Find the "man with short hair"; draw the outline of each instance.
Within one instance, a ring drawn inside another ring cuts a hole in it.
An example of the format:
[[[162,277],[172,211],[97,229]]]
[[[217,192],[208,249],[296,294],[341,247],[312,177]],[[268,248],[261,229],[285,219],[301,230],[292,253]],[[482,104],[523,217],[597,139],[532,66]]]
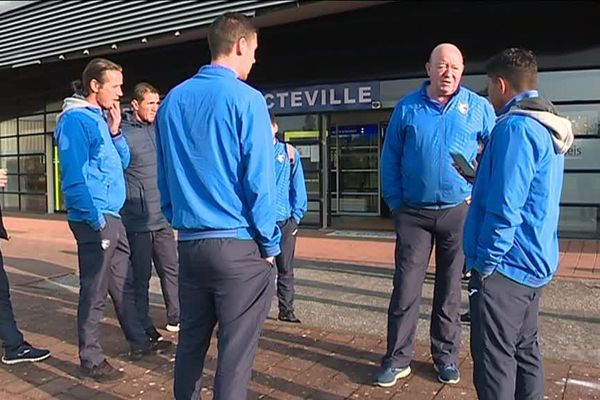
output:
[[[302,322],[296,317],[294,310],[294,279],[293,264],[298,226],[306,212],[308,202],[303,170],[299,152],[291,144],[277,140],[278,126],[275,115],[270,111],[274,148],[275,174],[277,198],[276,202],[277,224],[281,231],[281,240],[280,244],[281,252],[276,258],[277,273],[277,293],[279,310],[278,319],[283,322],[298,323]]]
[[[64,195],[69,226],[77,242],[80,286],[77,317],[79,340],[79,353],[82,376],[101,382],[113,381],[121,378],[124,374],[110,365],[105,358],[100,343],[100,325],[106,303],[107,293],[112,298],[120,325],[130,345],[129,359],[137,360],[152,351],[167,348],[171,343],[167,341],[151,343],[145,334],[135,309],[132,275],[129,266],[129,247],[125,231],[119,213],[125,199],[125,186],[123,170],[129,165],[130,155],[128,145],[119,128],[121,116],[119,102],[123,80],[122,67],[108,60],[97,58],[89,62],[83,72],[82,79],[75,87],[77,94],[64,100],[63,111],[58,117],[54,136],[57,143],[60,161],[61,184]]]
[[[402,98],[396,106],[387,129],[381,160],[383,196],[394,216],[396,232],[395,269],[392,294],[388,311],[387,351],[374,378],[374,385],[392,387],[399,379],[409,375],[419,314],[421,292],[433,246],[436,253],[435,282],[430,326],[432,359],[439,380],[444,383],[458,383],[460,379],[458,364],[461,328],[459,320],[461,280],[464,261],[462,250],[462,229],[467,210],[467,201],[471,194],[471,185],[454,168],[452,154],[458,153],[471,163],[477,154],[478,141],[487,142],[494,120],[493,109],[485,99],[459,84],[464,70],[462,53],[455,45],[444,43],[434,48],[426,65],[429,78],[420,89]]]
[[[133,269],[136,292],[136,307],[144,329],[149,338],[154,341],[162,341],[162,337],[155,327],[149,313],[149,298],[148,293],[153,263],[159,277],[167,313],[167,321],[166,330],[176,333],[179,329],[178,268],[176,244],[172,228],[164,217],[160,208],[160,195],[157,184],[156,141],[154,122],[159,104],[159,92],[151,85],[142,81],[136,85],[131,103],[132,111],[125,113],[120,126],[130,148],[131,160],[125,171],[127,190],[127,197],[124,205],[120,212],[126,230],[131,252],[131,264]]]
[[[260,332],[271,303],[275,280],[274,258],[279,252],[280,234],[272,207],[276,199],[272,139],[269,134],[270,124],[266,102],[261,93],[244,83],[254,63],[258,39],[257,30],[245,16],[235,13],[227,13],[214,20],[209,29],[208,37],[212,64],[203,66],[196,75],[172,89],[159,108],[157,119],[158,175],[162,209],[165,216],[178,231],[179,249],[180,332],[176,357],[174,390],[176,399],[200,398],[202,370],[215,324],[219,324],[218,355],[213,398],[217,400],[245,400]]]
[[[45,349],[39,349],[34,347],[24,340],[23,335],[17,327],[10,298],[10,291],[8,278],[5,271],[2,253],[0,251],[0,337],[4,351],[1,361],[5,364],[12,365],[25,362],[33,362],[45,360],[50,356],[50,351]],[[2,213],[0,208],[0,239],[8,240],[9,236],[3,224]],[[7,181],[7,173],[6,169],[0,169],[0,188],[5,188]]]
[[[539,95],[537,88],[537,64],[535,56],[531,51],[520,48],[509,48],[492,57],[487,64],[488,92],[498,118],[479,165],[473,191],[473,201],[469,210],[464,229],[464,247],[468,268],[472,273],[469,289],[469,297],[471,316],[471,352],[474,364],[473,370],[474,382],[479,400],[542,399],[544,395],[544,380],[543,361],[538,344],[538,313],[542,287],[549,283],[557,269],[559,260],[559,248],[557,234],[565,155],[574,140],[570,122],[559,116],[551,103]]]

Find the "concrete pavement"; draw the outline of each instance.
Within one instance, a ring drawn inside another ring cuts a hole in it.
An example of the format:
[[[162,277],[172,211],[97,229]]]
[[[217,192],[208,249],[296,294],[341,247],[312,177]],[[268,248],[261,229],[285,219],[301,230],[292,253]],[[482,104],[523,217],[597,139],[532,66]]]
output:
[[[426,281],[412,375],[391,389],[374,388],[370,384],[372,374],[385,350],[385,314],[391,288],[392,269],[388,265],[365,261],[365,247],[380,241],[326,239],[308,244],[306,235],[299,244],[301,258],[297,264],[297,310],[304,323],[299,326],[275,322],[275,303],[261,339],[248,398],[281,399],[474,399],[475,395],[471,382],[472,367],[468,353],[468,326],[463,331],[463,350],[461,358],[462,382],[450,388],[437,382],[431,366],[427,336],[431,286],[430,278]],[[2,247],[12,288],[13,303],[20,327],[33,344],[50,348],[54,356],[45,363],[0,368],[0,399],[171,399],[173,352],[152,357],[139,363],[126,362],[127,346],[109,304],[103,325],[103,345],[111,362],[123,368],[128,376],[122,381],[107,386],[77,379],[78,360],[76,324],[77,286],[75,245],[64,221],[17,218],[6,218],[13,239]],[[546,396],[550,399],[600,399],[600,356],[597,345],[600,341],[599,281],[593,280],[557,279],[545,290],[541,309],[541,334],[546,363]],[[346,256],[354,255],[354,262],[325,262],[308,259],[306,250],[300,250],[303,245],[330,256],[342,247]],[[153,278],[151,291],[152,313],[156,323],[164,325],[165,317],[157,280]],[[214,344],[210,351],[202,398],[210,399],[216,352]],[[163,330],[165,337],[176,341],[176,336]],[[372,258],[381,255],[374,251]]]

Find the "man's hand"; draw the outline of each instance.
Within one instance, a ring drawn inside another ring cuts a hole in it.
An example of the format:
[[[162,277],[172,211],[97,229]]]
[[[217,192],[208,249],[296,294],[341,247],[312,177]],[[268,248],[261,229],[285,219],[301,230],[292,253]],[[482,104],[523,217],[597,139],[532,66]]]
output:
[[[473,184],[475,179],[474,177],[471,177],[465,174],[465,173],[459,165],[455,163],[452,163],[454,167],[461,176],[470,183]],[[473,160],[472,165],[474,170],[477,171],[478,164],[476,160]]]
[[[0,169],[0,188],[2,188],[6,186],[8,178],[7,177],[7,170],[5,169]]]
[[[108,110],[108,123],[111,136],[116,136],[119,132],[120,125],[121,121],[121,113],[120,106],[119,102],[115,102]]]
[[[274,265],[275,261],[275,257],[271,256],[269,257],[264,258],[266,261],[272,265]]]

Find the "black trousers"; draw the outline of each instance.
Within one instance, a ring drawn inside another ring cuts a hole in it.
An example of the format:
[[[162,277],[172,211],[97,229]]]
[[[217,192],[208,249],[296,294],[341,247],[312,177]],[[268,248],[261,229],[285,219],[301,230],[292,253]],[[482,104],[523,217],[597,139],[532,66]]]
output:
[[[296,239],[296,234],[298,226],[293,218],[287,220],[278,222],[282,235],[280,244],[281,252],[276,258],[277,274],[277,292],[279,311],[294,311],[293,300],[294,302],[294,276],[293,263],[295,251]]]
[[[257,244],[250,240],[224,239],[203,239],[179,242],[179,294],[181,311],[179,341],[176,355],[174,388],[175,398],[181,400],[200,397],[202,371],[215,324],[219,323],[218,358],[214,386],[214,400],[239,400],[247,398],[247,388],[262,326],[269,310],[274,291],[275,268],[261,257]]]
[[[69,226],[77,241],[80,285],[77,321],[78,321],[79,353],[81,365],[85,367],[91,367],[99,364],[105,359],[100,343],[100,323],[105,309],[107,293],[112,298],[117,316],[121,327],[132,349],[142,348],[146,345],[147,339],[135,309],[135,296],[132,271],[129,267],[129,246],[127,241],[125,229],[120,219],[106,214],[106,227],[100,232],[94,230],[86,223],[69,221]]]
[[[131,250],[131,264],[133,269],[137,311],[143,327],[146,330],[154,326],[153,322],[149,314],[149,285],[151,277],[153,263],[159,277],[164,300],[167,312],[167,323],[175,325],[179,322],[178,273],[177,247],[172,227],[168,227],[157,231],[141,232],[127,232],[128,239]]]
[[[382,366],[400,368],[408,366],[413,357],[415,335],[418,321],[422,287],[434,243],[436,251],[436,270],[430,331],[432,357],[435,364],[454,363],[458,362],[461,329],[459,316],[460,316],[461,277],[464,260],[462,249],[463,226],[467,210],[466,203],[449,209],[435,210],[404,208],[395,217],[396,232],[395,269],[392,294],[388,313],[387,352],[382,361]]]
[[[474,270],[469,285],[469,299],[471,315],[471,352],[474,364],[473,379],[479,400],[538,400],[544,398],[544,375],[543,362],[538,341],[538,317],[539,305],[542,289],[524,286],[496,272],[484,279]]]
[[[8,351],[15,351],[24,341],[22,333],[17,328],[11,302],[10,297],[9,281],[5,271],[2,254],[0,252],[0,339],[3,343],[3,347]]]

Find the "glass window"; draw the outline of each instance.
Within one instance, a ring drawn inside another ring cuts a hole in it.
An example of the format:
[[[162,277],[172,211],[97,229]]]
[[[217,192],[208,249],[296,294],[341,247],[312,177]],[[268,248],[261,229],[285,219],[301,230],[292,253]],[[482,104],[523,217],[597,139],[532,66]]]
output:
[[[19,117],[18,121],[19,131],[19,135],[25,135],[30,134],[41,133],[45,132],[45,119],[43,114],[30,116]]]
[[[561,203],[578,203],[591,204],[600,203],[600,172],[596,173],[571,173],[569,172],[564,174],[563,186],[561,199]]]
[[[31,193],[36,193],[45,194],[47,189],[46,182],[46,176],[41,174],[37,175],[20,175],[20,192]]]
[[[42,212],[47,212],[47,199],[45,195],[21,195],[21,211]]]
[[[16,156],[12,156],[8,157],[0,157],[0,168],[5,169],[6,169],[9,174],[14,174],[18,173],[18,157]]]
[[[9,174],[7,177],[7,183],[3,190],[6,192],[18,192],[19,188],[19,182],[18,175],[14,174]]]
[[[560,114],[566,117],[572,122],[573,132],[576,135],[600,135],[600,127],[599,123],[600,115],[600,104],[581,104],[579,105],[559,105],[557,108]]]
[[[40,135],[19,137],[19,150],[20,154],[37,153],[45,153],[45,140],[46,138],[44,134]]]
[[[22,156],[19,158],[20,162],[20,173],[24,173],[33,174],[38,173],[45,174],[46,170],[45,161],[45,155],[36,155],[34,156]]]
[[[0,121],[0,136],[16,136],[17,134],[17,119],[12,119],[10,120]]]
[[[49,113],[47,114],[46,115],[46,130],[44,130],[48,133],[50,133],[54,132],[56,125],[56,117],[57,117],[59,113]]]
[[[3,209],[5,210],[9,210],[18,211],[19,209],[19,195],[17,194],[12,194],[0,193],[0,205],[1,203]]]
[[[17,144],[17,140],[16,136],[11,138],[0,138],[0,155],[16,154],[18,153]]]
[[[596,207],[566,207],[562,206],[560,211],[559,230],[559,234],[564,235],[583,236],[587,235],[592,236],[596,236],[599,232],[598,220],[600,209]]]

